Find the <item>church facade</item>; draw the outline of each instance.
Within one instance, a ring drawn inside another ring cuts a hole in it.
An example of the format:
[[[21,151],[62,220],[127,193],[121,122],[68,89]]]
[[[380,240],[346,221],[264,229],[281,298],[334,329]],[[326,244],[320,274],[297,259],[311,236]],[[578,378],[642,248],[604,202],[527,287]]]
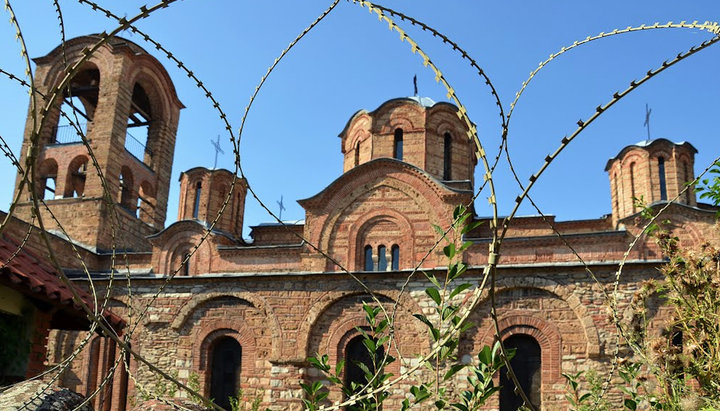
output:
[[[475,188],[476,151],[454,105],[417,97],[392,99],[372,111],[360,110],[349,119],[339,135],[344,173],[318,194],[298,201],[307,213],[304,221],[284,225],[271,223],[252,227],[251,240],[242,239],[246,184],[227,170],[197,167],[181,173],[178,220],[165,228],[172,161],[181,103],[163,66],[135,43],[115,37],[92,54],[68,84],[63,98],[81,109],[92,157],[81,141],[64,138],[60,105],[46,114],[37,147],[31,147],[32,120],[28,119],[20,162],[24,165],[28,152],[36,155],[37,172],[34,188],[49,208],[40,210],[62,267],[80,288],[90,286],[78,255],[86,266],[99,295],[106,295],[109,309],[124,320],[132,349],[161,369],[227,407],[223,397],[239,390],[273,410],[300,409],[303,394],[299,383],[323,379],[308,363],[307,357],[327,353],[331,364],[351,359],[365,320],[362,304],[370,299],[364,283],[384,305],[400,307],[395,322],[396,358],[389,371],[399,376],[432,348],[426,327],[411,314],[432,314],[427,282],[415,267],[443,276],[448,263],[440,247],[428,252],[439,239],[432,225],[449,228],[456,205],[471,205]],[[541,410],[565,409],[566,382],[560,373],[609,369],[618,341],[603,292],[613,290],[618,266],[641,227],[636,222],[639,210],[633,198],[668,207],[665,214],[682,246],[695,247],[708,240],[718,242],[713,207],[698,203],[690,190],[680,196],[685,182],[694,180],[694,146],[660,139],[626,147],[607,163],[612,213],[599,219],[562,221],[534,216],[514,218],[502,245],[496,279],[496,302],[502,339],[519,350],[531,401]],[[95,410],[145,409],[148,404],[190,400],[185,391],[170,389],[145,365],[99,333],[83,345],[87,332],[57,329],[49,335],[46,367],[59,365],[76,350],[80,352],[58,377],[57,384],[91,397]],[[619,309],[625,311],[642,281],[656,277],[664,259],[652,239],[642,239],[628,254],[618,285]],[[474,325],[461,339],[458,356],[465,362],[496,338],[490,318],[490,302],[486,294],[469,318]],[[474,243],[461,257],[469,266],[465,282],[480,283],[492,236],[490,220],[474,216],[483,223],[464,238]],[[35,80],[39,93],[48,93],[65,76],[60,47],[38,60]],[[22,197],[14,212],[17,236],[33,222],[33,203]],[[67,41],[64,52],[72,63],[100,38],[88,36]],[[397,409],[413,381],[412,377],[393,387],[385,409]],[[489,401],[490,409],[514,409],[502,392]],[[653,332],[661,332],[667,309],[658,307]],[[454,386],[462,389],[466,376],[458,373]],[[339,400],[342,393],[333,391],[330,399]],[[63,225],[52,223],[50,211]]]

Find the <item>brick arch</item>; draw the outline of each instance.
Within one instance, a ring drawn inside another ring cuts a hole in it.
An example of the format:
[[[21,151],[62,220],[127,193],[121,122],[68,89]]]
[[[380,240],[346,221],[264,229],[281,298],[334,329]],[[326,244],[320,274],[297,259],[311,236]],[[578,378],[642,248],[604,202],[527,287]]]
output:
[[[88,60],[82,63],[75,76],[81,75],[89,70],[97,70],[99,74],[98,97],[112,85],[106,79],[112,77],[112,53],[107,45],[95,51]],[[50,141],[53,137],[53,130],[58,124],[63,116],[63,97],[68,89],[57,91],[58,97],[51,108],[43,116],[43,128],[39,133],[43,141]],[[44,87],[45,98],[50,99],[52,90],[64,80],[67,73],[67,68],[61,58],[56,58],[41,81]],[[76,46],[66,48],[67,61],[70,66],[82,57],[84,57]],[[87,112],[93,119],[95,114],[105,104],[103,98],[99,98],[93,112]],[[65,110],[66,117],[79,127],[72,114],[67,112],[68,106]],[[92,121],[88,121],[87,133],[92,130]],[[38,107],[43,107],[50,100],[43,100]],[[68,84],[72,83],[76,79],[72,78]]]
[[[252,307],[264,313],[268,320],[267,325],[271,332],[271,358],[279,358],[283,342],[283,336],[282,329],[271,305],[267,304],[265,300],[254,293],[246,292],[216,292],[214,293],[208,293],[195,296],[182,307],[170,325],[173,330],[178,331],[182,328],[195,310],[204,304],[217,299],[230,297],[242,301],[244,301]]]
[[[352,120],[350,127],[344,135],[345,139],[343,147],[345,153],[349,152],[354,149],[357,142],[361,142],[371,136],[370,129],[372,119],[367,113],[363,113]]]
[[[654,159],[661,156],[667,161],[669,162],[672,158],[672,151],[668,150],[668,148],[663,147],[661,148],[659,147],[647,153],[649,157]]]
[[[334,329],[327,341],[326,350],[322,352],[328,354],[330,364],[337,364],[339,359],[343,359],[347,343],[352,339],[362,334],[356,329],[367,327],[367,322],[364,315],[356,315],[346,319]],[[399,356],[395,345],[389,347],[388,353],[397,359],[386,367],[385,371],[399,376],[400,370],[400,365]]]
[[[200,241],[201,232],[197,232],[201,228],[193,223],[181,223],[179,225],[192,224],[192,228],[183,230],[178,228],[174,233],[168,232],[168,237],[166,241],[161,242],[161,249],[158,255],[158,272],[168,274],[168,275],[176,269],[173,265],[174,261],[174,257],[178,249],[184,248],[191,249]],[[211,239],[207,239],[200,245],[194,255],[197,256],[200,249],[208,245]],[[175,227],[170,226],[168,230]]]
[[[399,191],[407,196],[408,200],[414,202],[419,208],[423,210],[429,221],[429,222],[437,224],[447,218],[441,218],[438,214],[443,210],[432,206],[442,204],[442,199],[436,196],[429,184],[424,184],[417,181],[407,181],[396,178],[388,178],[376,185],[365,185],[376,189],[382,186],[386,186]],[[319,231],[316,243],[321,250],[330,250],[330,242],[335,232],[338,221],[342,216],[347,215],[348,211],[352,212],[352,206],[360,195],[367,193],[370,190],[366,188],[361,194],[357,194],[339,192],[337,196],[332,197],[326,209],[331,210],[324,222],[323,226]],[[346,187],[351,191],[359,187]],[[410,179],[415,180],[414,175]]]
[[[424,128],[425,113],[425,109],[414,101],[410,100],[391,100],[384,103],[370,115],[373,120],[371,130],[373,135],[394,133],[395,129],[402,128],[404,132],[412,132]]]
[[[388,132],[394,135],[395,130],[400,129],[403,131],[403,134],[414,131],[418,127],[414,125],[410,117],[411,116],[396,116],[392,115],[388,123]]]
[[[241,356],[240,378],[238,382],[241,388],[246,388],[249,384],[248,379],[258,377],[255,367],[258,352],[255,337],[248,327],[240,321],[230,321],[223,319],[204,321],[202,326],[193,335],[193,341],[199,342],[192,345],[192,369],[196,371],[200,377],[200,384],[203,388],[203,394],[208,397],[210,393],[210,370],[209,364],[211,351],[218,340],[224,337],[229,337],[238,342],[242,349]]]
[[[496,293],[513,289],[522,288],[533,288],[540,289],[556,296],[567,303],[582,326],[587,343],[586,350],[586,354],[590,357],[596,357],[600,355],[601,351],[600,339],[598,331],[591,314],[578,297],[561,284],[552,280],[541,277],[507,277],[496,280]],[[488,291],[485,291],[479,303],[485,302],[489,297]]]
[[[400,254],[400,267],[407,267],[413,264],[412,257],[415,253],[414,248],[414,231],[411,223],[404,214],[391,209],[375,209],[368,212],[356,220],[350,227],[348,231],[348,253],[347,258],[349,269],[359,271],[362,269],[361,260],[364,244],[360,241],[365,232],[372,224],[385,218],[394,223],[402,234],[399,238],[388,238],[388,244],[385,244],[389,250],[393,244],[401,245]]]
[[[314,302],[304,319],[300,324],[297,336],[297,351],[301,353],[302,357],[297,359],[303,361],[308,357],[315,354],[310,351],[310,343],[312,332],[316,327],[318,322],[327,311],[337,304],[344,300],[362,295],[369,295],[363,291],[358,291],[346,294],[339,294],[336,292],[328,292]],[[376,297],[382,302],[393,303],[399,301],[398,313],[396,317],[396,320],[402,311],[416,313],[422,312],[420,307],[415,300],[404,294],[401,296],[396,292],[387,293],[381,292],[375,292]],[[363,314],[361,323],[355,325],[367,325]]]
[[[75,193],[79,197],[83,196],[87,182],[86,178],[89,173],[87,173],[87,169],[89,162],[89,157],[83,154],[75,157],[69,162],[66,170],[66,174],[63,197],[68,198],[75,197]],[[84,180],[74,173],[78,172],[84,163],[86,175]]]
[[[697,247],[707,241],[705,234],[697,225],[686,219],[680,230],[672,230],[674,235],[677,235],[680,239],[680,243],[681,247],[686,248]]]
[[[209,364],[209,360],[208,355],[214,343],[222,337],[229,337],[234,339],[241,345],[243,358],[241,370],[241,374],[250,375],[254,374],[254,366],[257,348],[255,338],[253,334],[245,324],[239,321],[230,321],[223,319],[214,319],[216,320],[204,321],[202,326],[193,334],[194,341],[199,341],[200,343],[193,344],[192,353],[193,367],[199,371],[207,371]]]
[[[39,58],[39,60],[43,60],[42,64],[49,60],[54,63],[48,68],[48,74],[44,77],[43,86],[50,87],[57,86],[64,78],[67,73],[67,66],[60,56],[64,46],[64,52],[70,66],[85,56],[82,51],[85,47],[95,45],[100,39],[87,36],[83,36],[67,40],[64,45],[58,46],[46,56]],[[92,66],[100,71],[101,75],[101,87],[103,75],[109,76],[114,60],[113,51],[113,47],[106,42],[94,51],[90,57],[81,66],[79,73]]]
[[[170,275],[177,270],[177,275],[184,275],[183,270],[187,270],[188,276],[193,275],[196,268],[193,263],[196,258],[195,254],[188,260],[189,264],[189,269],[180,267],[180,265],[185,258],[185,254],[189,253],[193,247],[193,244],[189,241],[185,241],[174,246],[171,252],[169,250],[166,254],[166,269],[163,271]]]
[[[36,174],[37,178],[36,185],[36,193],[39,198],[43,198],[45,189],[47,185],[47,179],[51,177],[55,180],[56,197],[58,194],[58,179],[60,170],[57,161],[53,158],[47,158],[41,161],[36,168]]]
[[[500,332],[500,337],[503,341],[514,335],[527,335],[533,337],[541,347],[541,392],[545,393],[549,389],[549,385],[563,382],[562,373],[562,336],[555,325],[543,319],[528,315],[511,314],[503,317],[498,320]],[[486,328],[480,341],[482,346],[488,345],[492,347],[496,340],[494,325],[491,324]]]
[[[148,54],[133,55],[133,64],[130,71],[126,72],[128,84],[140,84],[149,98],[154,119],[160,119],[166,122],[175,120],[171,117],[173,114],[172,106],[176,106],[182,108],[183,106],[177,97],[176,91],[173,83],[165,69],[155,58]]]

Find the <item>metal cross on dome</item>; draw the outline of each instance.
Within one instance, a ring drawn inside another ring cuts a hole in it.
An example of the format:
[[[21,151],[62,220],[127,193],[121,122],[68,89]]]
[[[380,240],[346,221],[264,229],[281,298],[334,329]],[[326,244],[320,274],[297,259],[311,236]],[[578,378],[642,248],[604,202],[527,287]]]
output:
[[[215,157],[213,169],[217,169],[217,165],[218,153],[220,153],[224,154],[224,152],[220,146],[219,141],[220,143],[220,135],[218,135],[216,141],[210,140],[211,144],[214,146],[215,152]]]

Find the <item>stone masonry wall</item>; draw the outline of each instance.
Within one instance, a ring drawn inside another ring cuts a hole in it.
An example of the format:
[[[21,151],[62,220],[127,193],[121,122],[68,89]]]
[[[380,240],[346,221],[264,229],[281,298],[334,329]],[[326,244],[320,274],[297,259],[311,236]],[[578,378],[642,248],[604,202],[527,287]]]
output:
[[[206,394],[209,373],[208,358],[213,339],[223,336],[235,337],[243,348],[241,386],[247,395],[262,397],[264,405],[274,410],[299,409],[302,394],[298,383],[318,379],[318,373],[309,368],[305,358],[316,353],[329,354],[332,363],[343,355],[343,347],[355,332],[353,327],[365,325],[360,305],[370,299],[354,281],[341,275],[319,274],[310,276],[296,275],[269,277],[188,278],[171,283],[150,308],[148,315],[133,338],[133,347],[162,369],[175,373],[183,383],[197,375]],[[542,390],[544,409],[554,409],[564,403],[564,383],[559,373],[591,369],[601,370],[608,367],[615,345],[615,331],[598,287],[611,290],[615,267],[608,265],[593,269],[601,283],[591,282],[581,267],[538,267],[531,269],[499,269],[497,299],[499,322],[504,337],[520,332],[534,336],[542,346]],[[416,364],[415,355],[427,352],[430,340],[423,325],[409,314],[419,311],[433,319],[431,302],[423,290],[429,285],[416,276],[402,296],[398,291],[406,278],[400,273],[365,274],[362,279],[378,296],[387,308],[399,300],[400,309],[396,322],[396,334],[402,360],[388,368],[396,375]],[[488,317],[490,303],[484,298],[470,317],[475,325],[463,338],[460,350],[461,356],[474,357],[481,346],[492,343],[492,327]],[[627,265],[619,286],[619,310],[625,310],[640,282],[656,274],[655,264],[645,263]],[[160,281],[135,279],[131,306],[139,309],[146,304],[160,285]],[[146,367],[136,364],[138,382],[152,392],[159,381]],[[388,407],[394,409],[413,381],[407,380],[394,388]],[[66,336],[55,336],[57,345],[51,354],[67,353],[72,340]],[[72,367],[65,377],[69,386],[78,388],[79,371]],[[136,388],[130,390],[130,401],[142,402],[142,393]],[[116,300],[126,302],[125,290],[117,288]],[[463,389],[464,374],[459,374],[454,389]],[[469,275],[466,281],[476,284],[480,277]],[[653,323],[661,328],[664,318],[657,318]],[[174,395],[181,400],[186,394],[178,390]],[[340,399],[340,393],[334,390],[330,398]],[[668,313],[658,309],[658,317]],[[471,290],[458,297],[463,300]]]

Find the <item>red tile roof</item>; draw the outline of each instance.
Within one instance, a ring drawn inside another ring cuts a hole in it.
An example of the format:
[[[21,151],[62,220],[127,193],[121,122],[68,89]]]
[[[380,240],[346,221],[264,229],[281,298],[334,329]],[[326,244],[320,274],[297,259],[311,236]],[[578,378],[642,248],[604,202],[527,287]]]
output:
[[[63,283],[58,275],[57,270],[30,251],[25,248],[18,251],[19,243],[4,236],[0,240],[0,283],[26,295],[49,303],[70,313],[80,319],[89,322],[84,311],[79,304],[75,303],[70,288]],[[106,309],[102,315],[118,334],[125,325],[124,320]],[[77,287],[72,287],[92,311],[94,307],[93,298],[89,293]]]

